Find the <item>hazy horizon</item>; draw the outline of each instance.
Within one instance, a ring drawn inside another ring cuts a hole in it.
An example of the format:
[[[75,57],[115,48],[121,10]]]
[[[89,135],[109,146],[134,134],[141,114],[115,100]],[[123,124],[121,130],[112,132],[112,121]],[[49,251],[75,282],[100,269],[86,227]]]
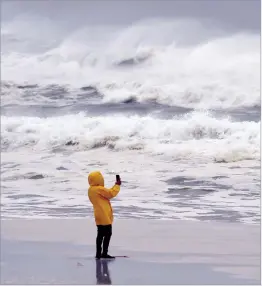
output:
[[[228,28],[235,30],[251,30],[260,31],[261,3],[257,0],[238,1],[234,0],[222,1],[211,1],[201,0],[195,1],[191,0],[185,1],[151,1],[147,0],[137,1],[133,0],[129,1],[59,1],[5,1],[1,0],[1,6],[2,21],[7,21],[17,16],[25,14],[36,15],[51,18],[49,19],[61,21],[68,26],[80,26],[86,24],[130,24],[133,22],[148,18],[182,18],[207,19],[210,21],[218,22]]]

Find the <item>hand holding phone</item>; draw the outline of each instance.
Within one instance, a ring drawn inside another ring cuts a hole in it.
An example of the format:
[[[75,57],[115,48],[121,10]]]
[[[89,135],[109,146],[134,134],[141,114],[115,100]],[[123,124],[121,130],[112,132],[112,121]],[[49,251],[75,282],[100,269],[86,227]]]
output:
[[[121,185],[121,179],[119,175],[116,175],[116,183],[117,185]]]

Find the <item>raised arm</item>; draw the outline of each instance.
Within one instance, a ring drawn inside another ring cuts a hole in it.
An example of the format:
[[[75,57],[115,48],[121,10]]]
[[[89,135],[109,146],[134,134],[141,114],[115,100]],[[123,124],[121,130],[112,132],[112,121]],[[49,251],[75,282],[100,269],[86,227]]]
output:
[[[108,199],[111,199],[115,197],[119,193],[120,189],[120,185],[116,184],[112,187],[113,188],[108,189],[104,187],[100,186],[98,189],[98,193],[102,196]]]

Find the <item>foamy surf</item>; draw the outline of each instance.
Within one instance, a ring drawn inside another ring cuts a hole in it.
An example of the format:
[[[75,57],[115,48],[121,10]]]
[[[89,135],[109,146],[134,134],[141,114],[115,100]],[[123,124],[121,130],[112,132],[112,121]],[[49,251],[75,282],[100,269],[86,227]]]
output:
[[[19,47],[13,51],[9,49],[2,54],[2,81],[9,81],[23,84],[28,82],[40,85],[54,84],[67,85],[72,87],[95,86],[103,96],[103,102],[118,103],[123,102],[131,98],[139,102],[155,101],[160,104],[197,108],[230,108],[254,106],[260,105],[260,35],[246,33],[230,34],[221,31],[216,32],[203,26],[198,22],[156,20],[151,22],[140,22],[130,27],[101,27],[93,28],[85,27],[66,36],[61,32],[61,37],[64,36],[63,40],[51,44],[56,46],[51,48],[47,45],[46,49],[36,52],[19,51]],[[11,26],[3,27],[3,36],[11,35],[19,41],[31,42],[29,38],[21,39],[24,27],[14,21]],[[4,39],[3,46],[10,44],[10,38]],[[53,28],[54,23],[49,23],[50,29]],[[195,39],[194,32],[199,36]],[[33,40],[38,40],[34,35]]]
[[[173,156],[179,159],[199,157],[221,161],[237,161],[247,159],[259,159],[260,153],[260,122],[235,122],[227,118],[215,118],[207,113],[193,112],[183,116],[179,116],[169,120],[159,119],[149,116],[145,117],[137,116],[113,116],[103,117],[99,116],[93,117],[83,114],[44,118],[30,117],[2,117],[2,150],[15,150],[19,149],[32,148],[39,151],[43,150],[50,151],[58,149],[64,150],[72,148],[76,150],[87,150],[105,147],[111,150],[117,151],[134,150],[143,150],[147,153],[158,154],[163,154]]]
[[[260,223],[260,98],[260,34],[246,31],[237,32],[227,31],[199,21],[187,19],[175,20],[158,19],[140,21],[128,26],[120,25],[101,25],[66,28],[56,21],[36,16],[24,15],[2,23],[1,36],[1,61],[2,69],[1,108],[2,188],[1,213],[2,217],[44,218],[92,216],[92,210],[87,201],[87,173],[98,168],[105,174],[106,181],[110,186],[116,173],[120,173],[123,180],[123,192],[113,203],[117,217],[122,218],[174,219],[235,221],[247,223]]]

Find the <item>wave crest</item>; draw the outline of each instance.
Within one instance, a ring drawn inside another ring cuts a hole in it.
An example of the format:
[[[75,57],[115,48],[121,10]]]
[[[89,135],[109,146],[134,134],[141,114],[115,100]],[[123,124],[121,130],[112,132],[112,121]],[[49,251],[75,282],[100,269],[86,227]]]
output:
[[[16,24],[12,24],[12,37],[17,37],[17,41],[12,41],[5,38],[3,45],[12,46],[2,56],[2,81],[12,81],[18,84],[37,84],[41,85],[56,84],[61,85],[65,84],[73,87],[88,86],[95,86],[104,96],[104,102],[124,102],[130,98],[134,99],[138,102],[154,101],[161,104],[198,108],[229,108],[251,106],[260,106],[260,35],[244,33],[240,34],[234,34],[222,31],[216,31],[212,28],[195,21],[185,20],[175,21],[154,20],[139,22],[129,27],[85,27],[67,35],[63,34],[55,47],[46,47],[46,51],[30,52],[21,51],[17,42],[30,40],[21,38],[21,27],[16,29]],[[51,32],[54,23],[48,23]],[[9,30],[4,27],[5,37]],[[60,32],[56,30],[55,35]]]
[[[33,148],[36,150],[51,150],[74,148],[74,150],[85,150],[105,147],[120,152],[126,150],[143,150],[152,154],[164,154],[178,159],[194,157],[198,158],[206,158],[218,161],[226,161],[225,156],[229,160],[252,159],[259,159],[260,153],[260,122],[234,122],[227,118],[216,119],[207,113],[198,112],[194,112],[183,116],[177,117],[167,120],[150,117],[129,116],[131,117],[119,116],[101,117],[90,118],[82,114],[50,118],[8,117],[2,116],[2,131],[1,136],[2,150],[9,150],[27,148]]]

